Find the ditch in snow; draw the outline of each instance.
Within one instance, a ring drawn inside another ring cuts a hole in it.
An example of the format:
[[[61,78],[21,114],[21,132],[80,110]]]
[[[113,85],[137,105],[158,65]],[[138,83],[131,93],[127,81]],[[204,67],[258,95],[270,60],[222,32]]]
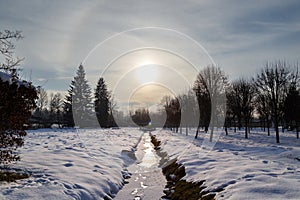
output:
[[[135,152],[136,162],[127,168],[132,175],[130,179],[128,179],[128,184],[124,185],[124,186],[118,193],[114,199],[119,200],[129,199],[138,200],[147,200],[160,199],[164,195],[163,190],[166,184],[166,180],[164,175],[162,174],[162,170],[159,165],[161,158],[157,155],[153,145],[151,142],[151,138],[149,133],[144,133],[139,143]]]

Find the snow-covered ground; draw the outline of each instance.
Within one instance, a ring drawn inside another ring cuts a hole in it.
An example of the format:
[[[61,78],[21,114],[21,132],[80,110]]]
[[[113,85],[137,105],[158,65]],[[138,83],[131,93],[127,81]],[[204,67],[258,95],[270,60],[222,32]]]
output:
[[[106,196],[116,194],[122,187],[124,181],[123,177],[126,173],[125,168],[131,169],[130,165],[138,164],[135,159],[143,161],[144,154],[139,155],[139,151],[133,154],[142,137],[143,133],[137,129],[126,128],[115,130],[87,129],[85,130],[49,129],[29,131],[24,146],[21,150],[22,161],[14,166],[32,173],[32,177],[12,183],[0,183],[0,199],[102,199]],[[276,145],[274,134],[267,137],[267,133],[256,130],[249,135],[249,139],[244,139],[243,132],[234,133],[229,131],[229,136],[222,135],[211,152],[201,148],[203,137],[209,137],[203,133],[199,134],[199,139],[194,140],[193,135],[187,136],[165,130],[159,130],[153,132],[162,143],[161,148],[172,158],[178,157],[178,161],[184,165],[187,174],[184,178],[191,181],[206,180],[205,185],[209,191],[224,189],[217,193],[216,199],[300,199],[300,160],[300,140],[295,138],[295,133],[281,133],[281,143]],[[135,179],[134,174],[127,185]]]
[[[195,181],[206,180],[205,184],[207,190],[213,191],[223,189],[223,191],[217,193],[216,199],[300,199],[300,160],[300,140],[296,138],[295,133],[280,133],[281,137],[281,143],[276,145],[274,134],[267,136],[267,133],[255,130],[250,133],[249,139],[244,139],[244,132],[232,133],[231,131],[227,137],[222,132],[219,140],[211,151],[201,148],[203,142],[203,138],[208,138],[208,134],[200,133],[199,139],[194,140],[193,136],[187,137],[178,133],[164,131],[153,132],[162,143],[161,147],[173,158],[178,156],[178,161],[184,165],[187,173],[184,179],[191,181]]]
[[[33,174],[29,179],[21,180],[14,183],[0,183],[0,199],[14,199],[12,200],[22,199],[101,199],[108,194],[112,194],[117,193],[122,186],[124,171],[124,165],[130,164],[131,158],[127,152],[131,152],[137,144],[142,134],[138,129],[129,129],[107,130],[95,129],[77,130],[56,130],[47,129],[43,130],[28,131],[24,147],[21,150],[22,161],[15,166],[28,171]]]

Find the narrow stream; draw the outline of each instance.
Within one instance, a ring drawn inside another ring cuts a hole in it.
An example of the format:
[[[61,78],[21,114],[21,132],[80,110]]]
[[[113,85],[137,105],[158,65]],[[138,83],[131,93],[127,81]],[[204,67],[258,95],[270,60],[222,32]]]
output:
[[[159,166],[160,157],[157,155],[151,142],[151,138],[149,133],[144,133],[135,153],[137,160],[134,164],[128,167],[128,171],[133,174],[129,180],[128,179],[129,183],[125,185],[119,192],[114,199],[117,200],[156,200],[160,199],[164,195],[163,190],[166,184],[166,181],[161,169],[157,166]]]

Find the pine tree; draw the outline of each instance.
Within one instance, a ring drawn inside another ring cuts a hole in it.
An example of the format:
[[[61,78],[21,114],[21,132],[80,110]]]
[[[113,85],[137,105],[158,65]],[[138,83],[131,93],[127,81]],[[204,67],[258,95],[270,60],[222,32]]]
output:
[[[63,120],[64,126],[69,127],[74,127],[74,122],[72,108],[72,103],[73,91],[74,85],[74,81],[73,79],[70,85],[70,89],[68,91],[68,95],[66,95],[64,102],[63,109],[64,115]]]
[[[37,93],[34,87],[29,84],[23,84],[17,80],[12,81],[12,84],[8,81],[3,81],[0,77],[0,93],[1,91],[0,100],[0,163],[5,165],[11,162],[20,160],[20,157],[16,149],[24,145],[24,138],[26,135],[25,131],[28,126],[30,116],[32,111],[36,106]]]
[[[70,89],[68,90],[68,94],[65,99],[64,104],[64,122],[65,126],[73,126],[75,125],[82,128],[85,127],[89,127],[94,126],[93,120],[93,110],[92,95],[90,86],[88,85],[88,81],[86,80],[85,75],[84,66],[80,65],[76,73],[76,75],[70,85]]]
[[[21,32],[17,31],[3,30],[5,31],[0,31],[0,165],[4,164],[5,165],[11,162],[21,160],[17,149],[24,145],[24,138],[26,135],[26,131],[25,131],[29,124],[29,120],[32,111],[36,106],[37,93],[36,88],[29,83],[18,79],[17,67],[23,59],[16,58],[14,55],[15,46],[14,41],[22,38]],[[2,71],[7,72],[5,73],[1,72]]]
[[[98,82],[97,85],[95,92],[95,109],[97,118],[100,125],[103,128],[110,126],[109,122],[108,121],[109,117],[110,103],[110,95],[108,89],[107,91],[107,86],[103,78],[101,77]]]

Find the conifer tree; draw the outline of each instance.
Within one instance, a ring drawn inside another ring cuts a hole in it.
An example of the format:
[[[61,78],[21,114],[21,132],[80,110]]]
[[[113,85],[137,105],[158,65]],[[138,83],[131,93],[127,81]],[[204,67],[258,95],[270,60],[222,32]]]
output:
[[[69,127],[74,127],[74,122],[72,108],[72,99],[73,93],[74,81],[73,79],[70,85],[70,90],[69,88],[68,93],[65,98],[63,107],[64,117],[64,121],[63,119],[64,126]]]
[[[66,98],[65,101],[64,106],[65,116],[67,123],[72,124],[72,118],[73,116],[73,121],[76,126],[83,127],[89,127],[94,125],[93,122],[93,110],[92,95],[90,85],[89,87],[88,82],[85,77],[85,71],[83,65],[80,65],[77,71],[73,81],[72,81],[70,86],[69,93]]]
[[[5,165],[11,162],[20,160],[20,157],[16,149],[24,145],[24,138],[26,135],[25,131],[28,126],[30,116],[32,111],[36,106],[37,93],[34,87],[27,83],[21,83],[18,79],[11,82],[7,81],[3,81],[0,76],[0,89],[1,93],[0,98],[0,163]]]
[[[18,80],[17,67],[23,59],[16,58],[14,54],[15,46],[14,41],[22,38],[21,31],[16,31],[5,30],[0,32],[0,165],[4,164],[5,165],[11,163],[11,162],[21,160],[17,149],[24,145],[24,138],[26,135],[26,129],[29,125],[29,120],[32,111],[36,106],[37,93],[36,89],[29,82]]]
[[[110,126],[109,122],[108,121],[109,117],[110,103],[110,94],[107,88],[107,86],[103,78],[101,77],[98,82],[97,85],[95,92],[95,109],[97,118],[100,125],[103,128]]]

